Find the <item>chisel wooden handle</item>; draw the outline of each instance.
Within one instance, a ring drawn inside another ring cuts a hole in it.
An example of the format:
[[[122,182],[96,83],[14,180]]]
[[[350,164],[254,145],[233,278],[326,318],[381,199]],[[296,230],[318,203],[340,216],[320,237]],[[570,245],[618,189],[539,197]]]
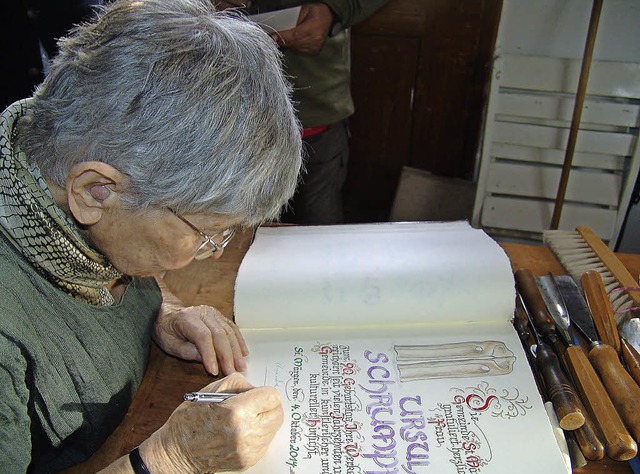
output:
[[[632,345],[627,342],[623,337],[621,340],[621,350],[623,358],[627,367],[628,371],[631,375],[638,385],[640,385],[640,355]]]
[[[564,433],[569,453],[571,464],[573,470],[583,467],[587,464],[587,460],[582,450],[578,444],[575,435],[576,431],[570,432],[566,432]]]
[[[585,354],[579,346],[575,345],[567,348],[565,354],[566,359],[577,390],[590,418],[599,427],[607,455],[617,461],[625,461],[637,456],[637,444],[630,435],[617,412],[602,383]]]
[[[603,344],[596,343],[589,353],[589,358],[600,377],[609,395],[621,418],[636,441],[640,443],[640,388],[626,371],[620,362],[614,349],[610,346]]]
[[[534,276],[530,270],[525,268],[522,268],[515,272],[515,278],[518,290],[522,297],[536,329],[540,335],[552,341],[556,340],[555,325],[547,309]]]
[[[587,460],[594,461],[603,459],[605,455],[605,449],[603,444],[600,439],[600,435],[593,421],[587,418],[582,426],[575,430],[571,431],[582,453]]]
[[[597,271],[591,270],[582,274],[581,281],[586,300],[591,311],[596,328],[598,332],[600,341],[612,347],[619,354],[621,349],[618,331],[616,325],[614,312],[601,276]]]
[[[556,355],[547,344],[541,342],[537,345],[536,352],[536,364],[539,372],[542,376],[547,393],[555,409],[561,428],[568,431],[574,430],[583,425],[585,421],[585,417],[580,407],[580,403],[576,394],[569,381],[561,369]]]

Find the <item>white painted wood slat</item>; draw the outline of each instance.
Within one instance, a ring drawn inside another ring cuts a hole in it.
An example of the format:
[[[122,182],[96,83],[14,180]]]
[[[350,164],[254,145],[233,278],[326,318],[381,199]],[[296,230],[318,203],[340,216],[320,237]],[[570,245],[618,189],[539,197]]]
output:
[[[570,127],[575,101],[573,97],[561,96],[551,96],[501,91],[497,100],[498,105],[496,115],[565,121],[567,127]],[[589,125],[610,125],[624,127],[637,127],[640,123],[640,105],[631,103],[625,103],[607,102],[599,100],[591,100],[587,98],[584,103],[582,112],[581,123],[581,128],[589,128]]]
[[[502,56],[503,67],[500,72],[500,83],[501,87],[539,91],[550,91],[564,93],[575,94],[578,84],[581,61],[561,58],[517,55],[507,55]],[[587,94],[592,95],[638,99],[640,98],[640,64],[619,62],[594,61],[591,66]]]
[[[490,158],[520,161],[562,166],[565,155],[565,150],[522,146],[513,145],[502,143],[492,143],[490,150]],[[613,155],[582,152],[574,153],[573,166],[577,168],[582,167],[615,171],[622,171],[625,166],[626,157]]]
[[[491,173],[487,180],[486,190],[491,193],[506,195],[534,197],[549,199],[555,199],[561,174],[561,168],[531,164],[518,164],[494,162],[491,167]],[[571,201],[601,205],[617,208],[622,188],[622,178],[620,174],[598,171],[572,170],[569,179],[565,197],[565,201]]]
[[[564,150],[567,144],[569,129],[503,122],[494,122],[493,141],[497,142],[543,148],[559,149]],[[575,150],[578,151],[626,156],[632,155],[635,142],[635,137],[629,134],[621,133],[599,132],[582,130],[578,133]]]
[[[554,202],[530,200],[497,196],[488,196],[484,201],[481,222],[482,227],[487,227],[539,233],[549,228],[553,212]],[[614,210],[576,205],[567,202],[564,206],[559,225],[559,229],[573,230],[578,226],[586,224],[606,241],[614,232],[617,212]]]

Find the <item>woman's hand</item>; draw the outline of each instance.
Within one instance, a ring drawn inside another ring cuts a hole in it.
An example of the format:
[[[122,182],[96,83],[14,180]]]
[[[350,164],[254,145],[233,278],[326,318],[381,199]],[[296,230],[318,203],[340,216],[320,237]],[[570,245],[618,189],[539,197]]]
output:
[[[235,373],[204,388],[205,392],[234,392],[239,394],[221,403],[203,403],[183,402],[173,413],[165,424],[140,446],[141,456],[151,472],[214,472],[247,469],[262,458],[283,420],[283,412],[279,392],[273,387],[253,388],[241,374]]]
[[[185,307],[180,300],[171,294],[161,278],[157,278],[163,297],[163,302],[153,330],[153,337],[156,343],[167,353],[186,360],[201,361],[208,372],[213,375],[218,375],[220,370],[225,374],[230,374],[236,371],[242,371],[246,369],[246,363],[245,358],[249,352],[246,344],[237,326],[213,307],[207,306],[201,306]]]
[[[333,17],[331,11],[328,6],[322,3],[311,3],[302,5],[299,16],[297,26],[291,29],[273,33],[272,36],[280,47],[292,49],[299,53],[304,54],[313,55],[319,53],[323,47],[333,21]]]

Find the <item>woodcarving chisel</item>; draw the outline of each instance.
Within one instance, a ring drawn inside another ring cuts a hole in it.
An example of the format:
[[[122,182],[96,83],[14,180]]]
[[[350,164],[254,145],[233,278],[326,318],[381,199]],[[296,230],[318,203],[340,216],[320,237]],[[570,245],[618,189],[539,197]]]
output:
[[[575,430],[584,424],[585,418],[579,399],[567,377],[561,368],[557,357],[549,345],[540,340],[539,334],[549,340],[551,336],[555,337],[555,326],[545,306],[532,273],[527,269],[519,269],[515,275],[519,293],[523,300],[525,308],[531,320],[531,325],[538,340],[536,352],[536,365],[543,378],[546,389],[555,409],[561,427],[566,430]]]
[[[589,359],[600,377],[613,403],[626,426],[636,442],[640,442],[640,388],[623,367],[616,352],[611,346],[602,343],[599,339],[590,310],[575,282],[562,280],[567,282],[567,288],[559,282],[560,289],[568,308],[572,324],[579,329],[590,344]]]
[[[586,463],[585,459],[592,460],[599,460],[603,458],[605,454],[604,446],[600,439],[595,427],[590,419],[585,419],[585,423],[580,428],[570,431],[566,431],[565,436],[573,467],[583,467]],[[544,386],[540,373],[537,367],[535,351],[536,346],[534,335],[534,329],[529,330],[530,324],[528,316],[520,295],[518,294],[516,300],[516,307],[514,321],[514,326],[522,343],[534,376],[537,387],[546,404],[550,403],[553,408],[553,404],[549,398],[548,393]]]
[[[580,346],[576,344],[570,330],[570,324],[569,313],[559,287],[563,278],[568,278],[573,282],[571,277],[556,277],[549,275],[536,278],[543,298],[561,336],[567,347],[565,351],[566,362],[580,397],[590,417],[596,424],[602,434],[607,455],[611,458],[618,461],[625,461],[637,456],[637,444],[628,432],[599,377]]]
[[[616,323],[614,312],[601,276],[597,271],[591,270],[584,273],[581,278],[582,288],[597,330],[601,342],[610,346],[620,355],[621,350],[620,339]]]

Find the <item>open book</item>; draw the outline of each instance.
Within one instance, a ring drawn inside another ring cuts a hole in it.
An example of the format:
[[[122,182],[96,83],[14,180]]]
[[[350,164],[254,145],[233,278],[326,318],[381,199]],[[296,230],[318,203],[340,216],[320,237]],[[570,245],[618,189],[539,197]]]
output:
[[[464,223],[411,223],[261,228],[242,263],[236,280],[235,317],[251,350],[247,375],[252,384],[277,386],[282,395],[286,419],[264,458],[248,472],[270,474],[370,473],[501,474],[515,472],[528,474],[568,472],[521,344],[511,323],[515,298],[514,281],[507,255],[485,233]]]

